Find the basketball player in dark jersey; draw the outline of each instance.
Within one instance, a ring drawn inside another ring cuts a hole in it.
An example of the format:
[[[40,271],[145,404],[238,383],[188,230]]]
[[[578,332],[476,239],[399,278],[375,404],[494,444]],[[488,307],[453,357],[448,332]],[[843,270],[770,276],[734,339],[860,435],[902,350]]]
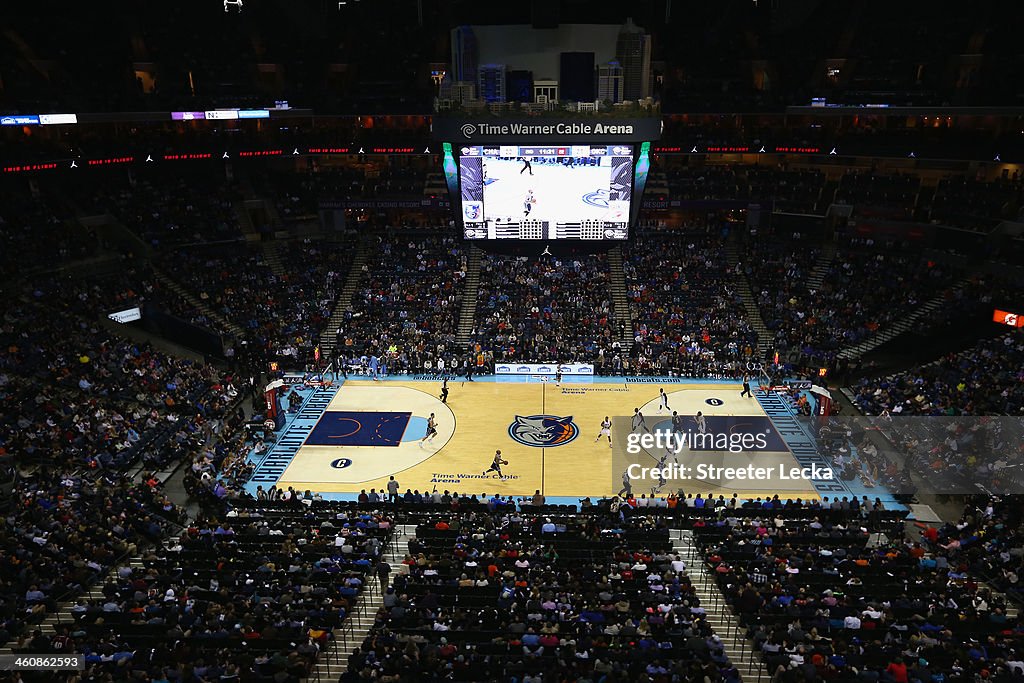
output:
[[[420,446],[425,441],[433,442],[433,438],[437,435],[437,425],[434,413],[431,413],[428,419],[427,427],[425,436],[420,441]]]
[[[485,475],[492,471],[497,473],[499,477],[503,476],[501,470],[501,465],[507,465],[508,461],[502,459],[501,451],[497,450],[489,468],[482,473]]]

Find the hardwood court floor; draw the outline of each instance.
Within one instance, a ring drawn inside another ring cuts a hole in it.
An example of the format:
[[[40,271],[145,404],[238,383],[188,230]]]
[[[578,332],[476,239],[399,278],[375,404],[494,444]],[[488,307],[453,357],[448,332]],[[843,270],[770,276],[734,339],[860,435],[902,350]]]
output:
[[[355,493],[373,488],[382,491],[393,474],[402,490],[438,490],[523,496],[540,489],[546,496],[597,497],[613,494],[620,487],[621,468],[605,438],[595,443],[603,417],[620,418],[613,430],[617,453],[621,455],[632,410],[639,406],[650,422],[665,424],[671,411],[659,412],[658,385],[597,383],[555,385],[550,382],[450,382],[447,406],[439,401],[440,382],[347,380],[278,482],[278,486],[329,493]],[[708,416],[749,417],[759,425],[768,422],[757,400],[741,398],[738,383],[663,384],[672,410],[691,417],[699,410]],[[779,493],[814,497],[811,482],[744,482],[734,483],[695,482],[686,492],[749,496]],[[782,446],[778,451],[739,455],[741,461],[794,464],[791,454]],[[502,467],[502,477],[484,473],[498,448],[509,464]],[[435,413],[438,434],[432,441],[422,442],[429,413]],[[653,468],[660,454],[642,452],[634,461]]]

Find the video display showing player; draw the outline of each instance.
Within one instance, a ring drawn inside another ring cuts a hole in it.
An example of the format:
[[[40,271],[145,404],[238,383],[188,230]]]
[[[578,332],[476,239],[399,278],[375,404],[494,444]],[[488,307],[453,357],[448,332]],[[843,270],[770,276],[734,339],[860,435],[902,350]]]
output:
[[[628,145],[575,145],[562,147],[536,146],[479,146],[462,148],[459,165],[463,223],[466,239],[627,239],[632,191],[633,149]]]

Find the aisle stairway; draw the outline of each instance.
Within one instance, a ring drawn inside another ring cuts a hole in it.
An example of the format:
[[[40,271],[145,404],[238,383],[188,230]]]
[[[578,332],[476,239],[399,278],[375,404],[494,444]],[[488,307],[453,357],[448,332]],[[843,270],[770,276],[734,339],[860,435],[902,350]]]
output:
[[[741,264],[741,256],[739,246],[733,238],[726,242],[725,249],[727,264],[732,277],[736,293],[741,299],[747,314],[747,319],[757,336],[757,347],[756,354],[757,358],[763,361],[772,347],[773,333],[766,327],[757,304],[755,295],[752,291],[747,276],[742,272],[737,272],[737,264]]]
[[[819,290],[836,256],[836,245],[832,242],[828,242],[822,245],[822,249],[819,256],[807,277],[806,284],[809,289],[813,291]]]
[[[380,582],[375,574],[367,574],[367,581],[352,607],[352,611],[334,631],[333,636],[321,652],[307,680],[312,681],[327,681],[334,683],[348,669],[348,656],[360,646],[373,625],[377,613],[383,604],[383,593]],[[395,562],[389,560],[393,567]]]
[[[854,359],[861,357],[888,342],[905,333],[915,330],[919,322],[924,320],[942,307],[947,300],[944,292],[918,306],[910,313],[898,319],[894,323],[852,346],[843,349],[837,354],[839,358]],[[971,281],[971,278],[965,277],[956,282],[952,287],[954,291],[959,290]]]
[[[144,567],[141,557],[134,557],[115,564],[107,573],[86,589],[78,598],[59,604],[54,612],[47,613],[43,619],[35,628],[41,631],[42,635],[49,638],[57,634],[59,628],[66,625],[70,630],[74,630],[75,621],[71,608],[75,606],[79,600],[98,601],[102,604],[106,599],[102,591],[103,586],[109,581],[117,581],[117,573],[119,568],[126,565],[132,567],[133,571],[141,572]],[[13,645],[17,642],[12,640],[5,646],[0,648],[0,655],[10,655],[14,653]],[[171,541],[176,542],[176,538]]]
[[[253,221],[248,209],[246,200],[237,200],[233,205],[240,230],[247,240],[253,241],[259,239],[260,234]]]
[[[610,275],[610,285],[615,319],[619,333],[619,341],[624,354],[628,354],[634,341],[632,316],[628,298],[625,280],[623,254],[620,246],[616,246],[608,252],[608,260]]]
[[[701,606],[706,612],[708,623],[722,641],[725,653],[740,675],[743,683],[766,682],[771,679],[757,653],[753,649],[753,643],[746,638],[745,630],[741,625],[716,584],[714,575],[709,570],[699,549],[694,542],[692,532],[687,530],[673,532],[673,553],[678,555],[686,563],[687,573],[697,593]]]
[[[153,265],[153,271],[156,278],[169,289],[186,301],[192,306],[203,313],[223,330],[240,339],[244,337],[243,329],[219,314],[166,273],[155,265]]]
[[[467,349],[475,326],[475,320],[477,305],[477,300],[480,278],[480,268],[482,257],[482,251],[474,245],[470,245],[467,263],[467,267],[456,339],[457,348],[461,350]]]
[[[321,657],[310,678],[316,681],[337,681],[341,673],[347,670],[347,660],[350,653],[361,645],[373,626],[377,612],[383,604],[383,596],[378,579],[374,576],[367,584],[358,602],[364,607],[344,621],[342,627],[348,627],[340,639],[337,633],[334,642]],[[401,563],[408,551],[409,540],[415,536],[415,525],[397,524],[391,541],[384,550],[384,558],[392,567],[392,578],[398,573],[407,571],[407,567]]]
[[[819,215],[826,215],[829,208],[834,203],[838,188],[838,181],[836,178],[828,179],[826,175],[826,181],[822,187],[817,201],[815,207],[815,213]]]
[[[362,279],[362,267],[366,264],[369,254],[370,246],[368,242],[360,239],[344,285],[337,300],[328,325],[321,336],[320,345],[323,359],[332,360],[336,349],[336,332],[339,327],[344,328],[345,315],[351,308],[353,298]]]
[[[265,262],[275,276],[279,276],[283,275],[287,272],[282,260],[281,255],[288,245],[285,241],[266,241],[261,243],[263,248]]]

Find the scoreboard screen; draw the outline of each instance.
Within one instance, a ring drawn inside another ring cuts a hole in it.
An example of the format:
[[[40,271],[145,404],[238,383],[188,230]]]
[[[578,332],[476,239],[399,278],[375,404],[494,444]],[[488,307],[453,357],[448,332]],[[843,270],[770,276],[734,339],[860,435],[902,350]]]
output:
[[[599,145],[482,145],[461,147],[459,159],[459,186],[461,218],[465,237],[469,239],[544,239],[622,240],[627,239],[633,189],[634,147],[630,144],[603,144]]]

